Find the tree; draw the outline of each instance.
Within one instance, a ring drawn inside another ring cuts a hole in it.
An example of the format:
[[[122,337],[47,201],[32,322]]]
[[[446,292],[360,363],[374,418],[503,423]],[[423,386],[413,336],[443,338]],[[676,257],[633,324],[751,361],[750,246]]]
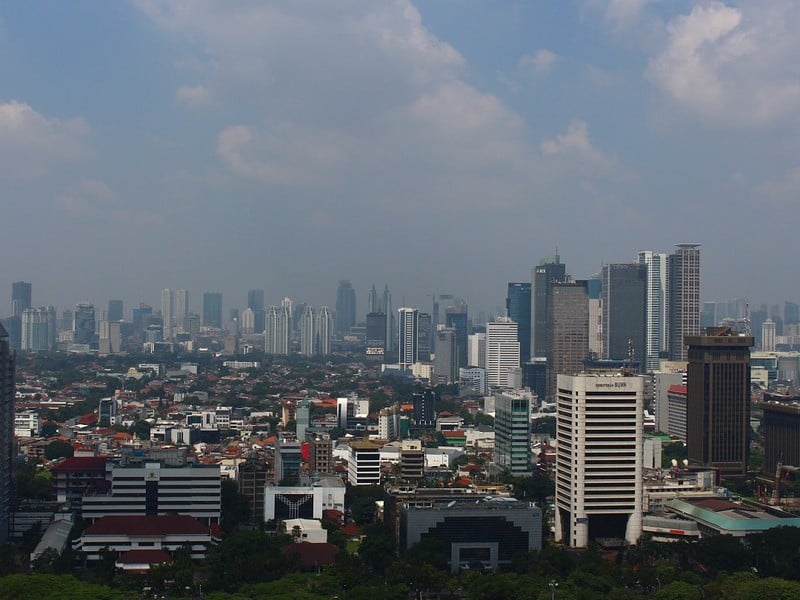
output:
[[[374,572],[381,575],[392,562],[394,558],[394,541],[388,529],[381,525],[373,525],[364,532],[365,536],[358,548],[358,553],[366,565]]]
[[[47,438],[52,437],[58,433],[58,424],[52,421],[47,420],[43,423],[40,428],[40,433],[42,437]]]
[[[54,440],[48,444],[48,445],[45,449],[45,457],[49,460],[53,460],[59,458],[68,458],[73,456],[74,452],[73,446],[67,442],[60,440]]]
[[[145,420],[138,420],[133,423],[131,430],[131,433],[141,440],[145,440],[149,439],[151,426],[149,422]]]
[[[655,591],[652,597],[655,600],[701,600],[703,596],[703,590],[697,586],[681,581],[675,581],[664,586]]]

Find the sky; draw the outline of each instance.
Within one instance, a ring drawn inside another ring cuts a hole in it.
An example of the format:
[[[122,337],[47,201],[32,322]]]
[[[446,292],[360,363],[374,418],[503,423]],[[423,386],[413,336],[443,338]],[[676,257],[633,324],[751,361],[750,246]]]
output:
[[[161,288],[190,289],[192,309],[199,310],[203,291],[223,291],[225,309],[245,306],[247,289],[264,288],[268,304],[287,296],[316,305],[334,305],[338,279],[352,280],[362,315],[370,286],[391,286],[395,305],[430,306],[430,294],[451,293],[468,300],[472,312],[502,307],[508,281],[530,281],[530,267],[557,250],[575,278],[588,277],[606,263],[633,261],[637,250],[671,251],[676,242],[702,243],[702,294],[705,301],[747,296],[753,303],[799,301],[800,143],[800,6],[796,1],[518,0],[247,1],[143,0],[128,2],[17,0],[0,4],[0,241],[0,308],[10,313],[11,281],[32,281],[34,304],[65,308],[85,299],[103,307],[109,298],[124,298],[127,312],[140,300],[158,306]]]

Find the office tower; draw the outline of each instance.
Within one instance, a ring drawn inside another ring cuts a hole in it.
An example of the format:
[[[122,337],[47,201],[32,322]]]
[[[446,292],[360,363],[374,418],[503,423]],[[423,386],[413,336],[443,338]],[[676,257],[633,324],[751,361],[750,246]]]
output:
[[[215,292],[205,292],[203,298],[203,319],[202,324],[207,327],[222,329],[222,294]]]
[[[340,335],[349,332],[351,327],[356,324],[356,299],[355,292],[350,281],[346,280],[341,280],[338,286],[336,304],[336,330]]]
[[[800,304],[792,302],[786,301],[784,305],[784,324],[790,325],[800,323]]]
[[[560,262],[560,256],[558,254],[541,260],[539,265],[532,269],[531,314],[531,340],[532,346],[531,357],[547,357],[547,338],[550,294],[552,283],[556,281],[564,281],[566,274],[566,266]]]
[[[196,339],[200,332],[200,316],[194,313],[190,313],[184,318],[183,325],[183,329],[184,333],[189,335],[192,340]]]
[[[546,338],[548,346],[546,355],[547,363],[547,402],[555,402],[557,374],[574,374],[583,371],[583,363],[588,354],[588,334],[589,330],[588,315],[588,283],[584,280],[569,282],[550,282],[550,297],[548,303],[549,316],[545,321],[548,328]]]
[[[328,306],[321,306],[317,313],[317,322],[316,327],[317,333],[318,355],[325,356],[331,353],[332,320]]]
[[[520,368],[520,345],[518,339],[518,324],[507,317],[499,317],[486,324],[486,365],[488,386],[495,388],[511,387],[510,375],[512,370]]]
[[[174,299],[175,297],[174,306],[174,324],[177,329],[185,332],[184,326],[184,322],[187,316],[190,314],[189,309],[189,291],[184,289],[179,289],[175,291]]]
[[[668,288],[667,269],[667,254],[650,251],[639,251],[637,258],[639,263],[646,265],[647,271],[646,296],[646,347],[642,353],[637,352],[638,356],[646,357],[645,365],[648,372],[659,369],[660,353],[668,349],[667,338],[667,292]]]
[[[431,341],[432,321],[431,314],[424,312],[419,312],[417,318],[417,353],[418,361],[427,362],[431,360]]]
[[[368,313],[376,313],[383,312],[382,303],[382,299],[378,295],[377,289],[373,283],[369,293],[368,298],[367,307]]]
[[[169,289],[163,289],[161,293],[161,312],[163,328],[163,340],[168,341],[172,341],[175,322],[175,295],[173,290]]]
[[[761,345],[761,350],[765,352],[774,352],[776,348],[776,324],[772,319],[768,318],[762,325]]]
[[[439,328],[436,334],[436,351],[434,359],[434,371],[435,383],[438,385],[449,385],[457,382],[459,373],[456,337],[456,332],[453,328]]]
[[[751,398],[750,348],[754,343],[754,337],[737,334],[727,327],[708,328],[706,335],[687,336],[686,341],[688,348],[688,393],[687,452],[690,463],[719,469],[725,474],[746,474],[749,449],[750,411]]]
[[[265,323],[264,296],[264,289],[253,289],[248,291],[247,298],[247,307],[253,310],[255,319],[254,328],[254,332],[259,333],[264,332]]]
[[[767,307],[763,304],[757,309],[750,310],[750,327],[751,333],[755,339],[760,341],[762,337],[762,327],[768,316]]]
[[[467,337],[469,332],[468,325],[468,310],[467,303],[463,300],[459,298],[454,298],[452,306],[446,306],[444,315],[446,327],[453,328],[456,332],[456,339],[458,354],[458,364],[459,368],[467,366]]]
[[[27,282],[19,281],[12,283],[12,316],[20,317],[25,309],[32,307],[32,284]]]
[[[316,325],[315,316],[312,306],[306,305],[301,317],[300,328],[300,354],[307,356],[311,356],[315,354],[316,340]],[[299,435],[297,439],[302,439]]]
[[[759,403],[759,407],[763,412],[761,429],[764,440],[764,461],[762,472],[771,476],[775,475],[778,464],[794,467],[800,464],[800,396],[791,396],[767,392],[764,395],[764,401]]]
[[[113,322],[118,322],[123,320],[123,300],[113,299],[108,301],[107,320]]]
[[[52,306],[37,308],[27,308],[23,310],[21,321],[21,349],[25,351],[49,351],[54,347],[57,339],[56,309]]]
[[[382,312],[370,312],[366,318],[366,354],[374,356],[384,356],[386,349],[386,325],[387,315]]]
[[[684,340],[686,336],[696,336],[700,334],[700,255],[699,244],[677,244],[675,253],[668,256],[667,265],[668,287],[668,326],[669,345],[668,349],[670,360],[686,360],[687,354]]]
[[[495,410],[495,447],[494,454],[495,462],[508,473],[517,476],[531,476],[531,397],[529,393],[522,394],[512,391],[505,391],[494,394]]]
[[[289,312],[287,307],[269,306],[267,310],[265,325],[265,354],[286,355],[289,353],[289,341],[290,325]]]
[[[118,353],[121,349],[121,323],[118,321],[113,322],[105,321],[100,321],[99,346],[99,353],[103,355]]]
[[[467,357],[468,366],[474,366],[484,368],[486,367],[486,336],[485,332],[479,332],[481,333],[470,334],[467,341],[468,351],[468,359]]]
[[[15,492],[14,463],[16,456],[14,437],[15,367],[15,356],[10,346],[9,335],[0,324],[0,546],[6,542],[9,531],[9,518],[13,509]]]
[[[152,307],[140,302],[138,308],[134,308],[132,312],[132,322],[134,333],[135,335],[140,336],[149,324],[152,316]]]
[[[520,359],[521,363],[526,363],[530,359],[531,337],[531,283],[521,283],[509,282],[507,291],[506,306],[507,315],[510,319],[518,324],[518,340],[520,344]]]
[[[418,362],[418,315],[419,311],[415,308],[400,308],[398,311],[398,339],[399,349],[398,362],[401,369],[408,369],[413,364]]]
[[[647,264],[634,263],[630,264],[609,264],[602,268],[602,300],[604,343],[604,358],[620,360],[629,358],[629,350],[633,350],[635,357],[643,368],[647,350],[646,341],[646,320]]]
[[[392,296],[387,284],[386,284],[383,292],[382,311],[386,316],[386,351],[392,351],[394,347],[394,314],[392,306]]]
[[[601,274],[597,274],[587,280],[587,289],[589,312],[589,355],[593,358],[600,358],[604,356],[603,303],[602,300],[602,283]]]
[[[557,422],[555,539],[568,547],[585,549],[591,540],[605,537],[626,539],[631,545],[637,543],[642,531],[643,481],[641,456],[643,451],[643,400],[644,378],[640,376],[586,374],[560,375],[557,379]]]
[[[701,328],[712,327],[718,325],[717,312],[717,303],[715,302],[706,301],[702,303],[702,306],[700,324]]]
[[[414,392],[412,396],[413,412],[413,418],[416,425],[422,428],[435,428],[436,424],[436,407],[437,399],[436,394],[432,388],[427,388],[418,392]]]
[[[245,335],[252,334],[255,332],[255,313],[252,308],[247,307],[242,313],[241,318],[241,333]]]
[[[94,341],[95,333],[95,317],[94,306],[89,303],[79,303],[75,308],[73,320],[74,343],[79,344],[90,344]]]

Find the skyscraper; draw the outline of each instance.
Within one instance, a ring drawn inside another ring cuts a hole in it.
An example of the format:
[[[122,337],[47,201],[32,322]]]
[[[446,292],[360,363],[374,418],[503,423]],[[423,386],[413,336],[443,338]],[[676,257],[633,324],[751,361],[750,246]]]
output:
[[[417,316],[417,356],[419,361],[424,362],[430,361],[431,356],[432,319],[430,314],[425,312],[419,312]]]
[[[513,475],[520,476],[531,476],[531,407],[529,394],[524,395],[513,391],[507,391],[495,394],[495,461],[506,471]]]
[[[79,303],[75,308],[73,319],[74,344],[91,344],[95,338],[95,315],[94,306],[89,303]]]
[[[583,371],[583,362],[588,356],[588,335],[589,330],[588,315],[588,288],[586,280],[569,282],[552,282],[548,304],[549,316],[546,322],[548,329],[546,337],[548,346],[546,355],[547,361],[547,402],[555,402],[557,375],[564,374],[571,375]]]
[[[686,336],[696,336],[700,334],[700,255],[699,244],[677,244],[675,253],[668,256],[667,267],[669,320],[668,318],[669,354],[670,360],[686,360],[687,354],[684,340]]]
[[[382,309],[383,312],[386,316],[386,351],[392,351],[394,347],[394,330],[394,314],[392,304],[392,296],[387,284],[386,284],[383,292]]]
[[[366,354],[374,356],[383,356],[386,350],[386,325],[387,315],[382,312],[370,312],[366,318]]]
[[[399,353],[398,360],[399,364],[402,369],[408,369],[413,364],[418,362],[418,309],[414,308],[400,308],[398,311],[398,335]]]
[[[264,331],[265,314],[264,305],[264,289],[253,289],[248,291],[247,298],[247,307],[253,310],[255,319],[254,326],[254,331],[260,333]]]
[[[767,352],[774,352],[776,348],[776,325],[774,321],[768,318],[762,325],[761,350]]]
[[[378,295],[377,289],[373,283],[369,293],[368,298],[367,307],[368,313],[376,313],[383,312],[382,300]]]
[[[178,289],[175,293],[174,314],[175,326],[178,330],[186,332],[186,328],[184,322],[186,318],[190,313],[189,308],[189,291],[184,289]]]
[[[13,467],[16,456],[14,445],[14,432],[15,370],[14,366],[15,358],[10,346],[8,334],[0,324],[0,546],[6,542],[9,531],[9,518],[13,509],[15,486]]]
[[[175,295],[173,289],[163,289],[161,293],[161,311],[163,327],[163,339],[166,341],[172,341],[175,322]]]
[[[638,262],[647,266],[646,305],[646,333],[647,337],[645,353],[640,355],[646,356],[646,371],[656,371],[660,364],[660,353],[668,349],[667,338],[667,254],[650,251],[640,251],[637,256]]]
[[[19,281],[12,283],[12,316],[21,317],[23,311],[32,306],[32,284],[28,282]]]
[[[486,324],[486,353],[485,358],[486,362],[487,380],[489,386],[495,388],[511,387],[510,375],[512,370],[520,367],[520,345],[518,339],[518,324],[507,317],[499,317]]]
[[[529,361],[531,354],[531,295],[532,287],[531,283],[525,283],[509,282],[507,291],[506,306],[507,315],[510,319],[518,324],[518,340],[520,344],[520,360],[522,364]]]
[[[349,332],[351,327],[356,324],[356,299],[355,292],[351,283],[349,280],[341,280],[337,289],[336,312],[336,331],[341,334]]]
[[[113,299],[108,301],[108,307],[107,320],[111,322],[118,322],[123,320],[123,301],[118,299]]]
[[[555,539],[571,548],[586,548],[590,540],[605,537],[625,538],[631,544],[637,543],[642,531],[643,479],[641,458],[643,450],[643,376],[633,376],[586,374],[569,375],[557,376],[557,429]]]
[[[21,324],[22,328],[21,343],[21,349],[25,351],[49,351],[55,346],[57,335],[56,308],[52,306],[37,308],[26,308],[22,314]]]
[[[630,264],[613,264],[605,265],[602,270],[602,299],[604,345],[604,357],[618,360],[627,359],[630,345],[643,368],[645,364],[646,348],[646,315],[647,265],[639,263]]]
[[[290,323],[288,307],[269,306],[267,310],[265,324],[265,350],[266,354],[285,355],[289,354],[289,337]]]
[[[331,344],[332,320],[328,306],[321,306],[317,314],[317,325],[316,323],[318,351],[319,355],[325,356],[331,353]]]
[[[564,281],[566,274],[566,266],[560,262],[560,256],[557,254],[553,256],[545,258],[532,271],[531,310],[531,339],[532,345],[531,356],[538,357],[546,357],[548,345],[547,340],[550,293],[553,281]]]
[[[436,335],[436,351],[434,361],[434,371],[435,383],[438,385],[449,385],[458,381],[459,372],[459,368],[457,364],[457,352],[456,333],[454,329],[445,327],[437,330]]]
[[[467,338],[469,333],[468,322],[468,307],[465,300],[458,298],[453,298],[453,305],[445,307],[445,326],[454,329],[456,333],[456,340],[458,356],[458,368],[467,367]]]
[[[301,317],[300,328],[300,354],[307,356],[311,356],[315,354],[316,342],[316,324],[315,315],[313,309],[310,305],[306,305]]]
[[[746,474],[749,450],[750,408],[751,404],[750,347],[755,343],[752,336],[738,335],[726,327],[708,328],[706,335],[688,336],[685,341],[688,346],[688,385],[687,452],[689,463],[720,469],[724,474]]]
[[[219,329],[222,329],[222,294],[217,292],[206,292],[203,296],[203,325]]]

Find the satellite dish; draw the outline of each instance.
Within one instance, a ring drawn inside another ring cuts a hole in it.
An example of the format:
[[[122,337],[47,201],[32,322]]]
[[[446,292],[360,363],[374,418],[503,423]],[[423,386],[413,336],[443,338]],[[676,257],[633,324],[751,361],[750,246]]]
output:
[[[677,459],[672,459],[671,461],[672,467],[676,467],[678,466],[678,462]]]

